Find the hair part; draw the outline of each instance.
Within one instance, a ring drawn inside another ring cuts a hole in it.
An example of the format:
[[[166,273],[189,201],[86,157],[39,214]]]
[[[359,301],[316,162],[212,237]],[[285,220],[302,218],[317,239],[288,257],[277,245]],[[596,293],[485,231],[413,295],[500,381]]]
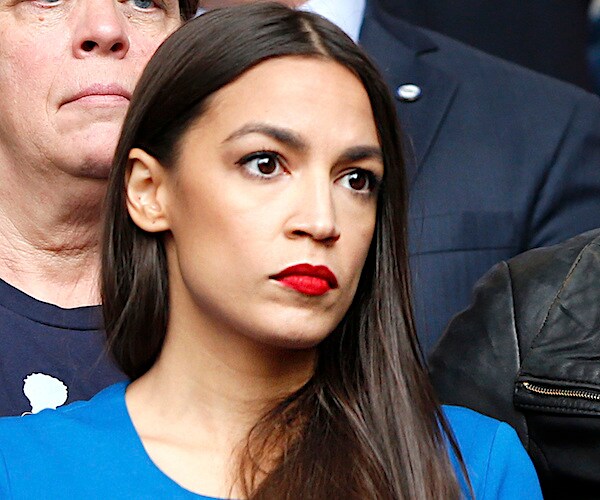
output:
[[[449,499],[462,497],[458,479],[449,459],[448,449],[458,457],[462,470],[461,482],[468,480],[457,444],[430,386],[415,331],[411,305],[407,245],[407,198],[400,137],[394,105],[384,82],[368,58],[341,30],[319,16],[273,4],[261,3],[215,10],[185,24],[162,44],[148,65],[134,93],[118,146],[109,183],[102,261],[102,293],[106,328],[111,351],[126,374],[134,379],[144,374],[158,358],[165,338],[169,313],[168,269],[162,235],[146,233],[133,223],[126,208],[126,182],[129,151],[136,146],[146,151],[168,168],[176,168],[179,144],[186,131],[208,109],[213,94],[261,62],[276,57],[296,56],[326,58],[347,68],[362,82],[370,101],[383,154],[384,179],[379,193],[375,231],[354,301],[339,326],[319,347],[315,374],[301,389],[276,403],[253,428],[242,448],[239,479],[247,498],[308,498]]]

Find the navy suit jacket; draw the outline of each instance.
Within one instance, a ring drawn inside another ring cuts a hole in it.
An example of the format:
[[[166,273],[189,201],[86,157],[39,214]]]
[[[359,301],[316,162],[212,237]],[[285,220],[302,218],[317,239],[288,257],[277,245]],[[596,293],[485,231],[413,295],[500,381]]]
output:
[[[473,285],[492,265],[531,248],[552,244],[600,225],[600,100],[576,87],[533,72],[483,53],[439,34],[412,26],[383,10],[379,2],[368,2],[359,43],[377,64],[393,93],[403,84],[416,84],[423,90],[420,98],[412,102],[397,101],[397,111],[407,137],[406,153],[410,188],[410,252],[417,327],[424,350],[428,352],[452,316],[468,305]]]
[[[485,51],[529,68],[589,89],[593,88],[585,54],[589,43],[589,27],[588,10],[592,0],[380,0],[385,9],[413,24],[439,32]]]

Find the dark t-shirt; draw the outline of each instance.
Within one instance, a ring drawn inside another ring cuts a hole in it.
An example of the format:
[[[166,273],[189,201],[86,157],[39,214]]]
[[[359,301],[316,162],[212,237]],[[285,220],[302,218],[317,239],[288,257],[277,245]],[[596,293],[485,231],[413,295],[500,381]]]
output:
[[[36,300],[0,279],[0,416],[36,413],[42,409],[59,406],[78,400],[87,400],[106,387],[125,378],[105,351],[101,307],[95,306],[66,309]]]

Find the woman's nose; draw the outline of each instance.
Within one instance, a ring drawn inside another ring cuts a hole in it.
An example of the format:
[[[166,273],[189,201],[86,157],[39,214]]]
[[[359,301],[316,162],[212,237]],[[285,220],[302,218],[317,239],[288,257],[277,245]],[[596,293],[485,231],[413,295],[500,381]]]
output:
[[[287,236],[291,238],[308,237],[318,242],[332,244],[340,238],[340,232],[336,218],[335,202],[330,181],[312,179],[300,185],[294,200],[290,200],[292,211],[287,223],[286,232]]]

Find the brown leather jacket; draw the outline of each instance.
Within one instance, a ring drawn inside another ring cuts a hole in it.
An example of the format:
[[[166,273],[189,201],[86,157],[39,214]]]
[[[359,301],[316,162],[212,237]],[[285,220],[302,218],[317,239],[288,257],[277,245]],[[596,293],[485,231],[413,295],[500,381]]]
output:
[[[512,424],[530,454],[538,472],[546,498],[600,498],[600,229],[577,236],[559,245],[530,251],[495,266],[476,284],[472,305],[453,319],[431,356],[429,364],[434,385],[443,403],[466,406]]]

